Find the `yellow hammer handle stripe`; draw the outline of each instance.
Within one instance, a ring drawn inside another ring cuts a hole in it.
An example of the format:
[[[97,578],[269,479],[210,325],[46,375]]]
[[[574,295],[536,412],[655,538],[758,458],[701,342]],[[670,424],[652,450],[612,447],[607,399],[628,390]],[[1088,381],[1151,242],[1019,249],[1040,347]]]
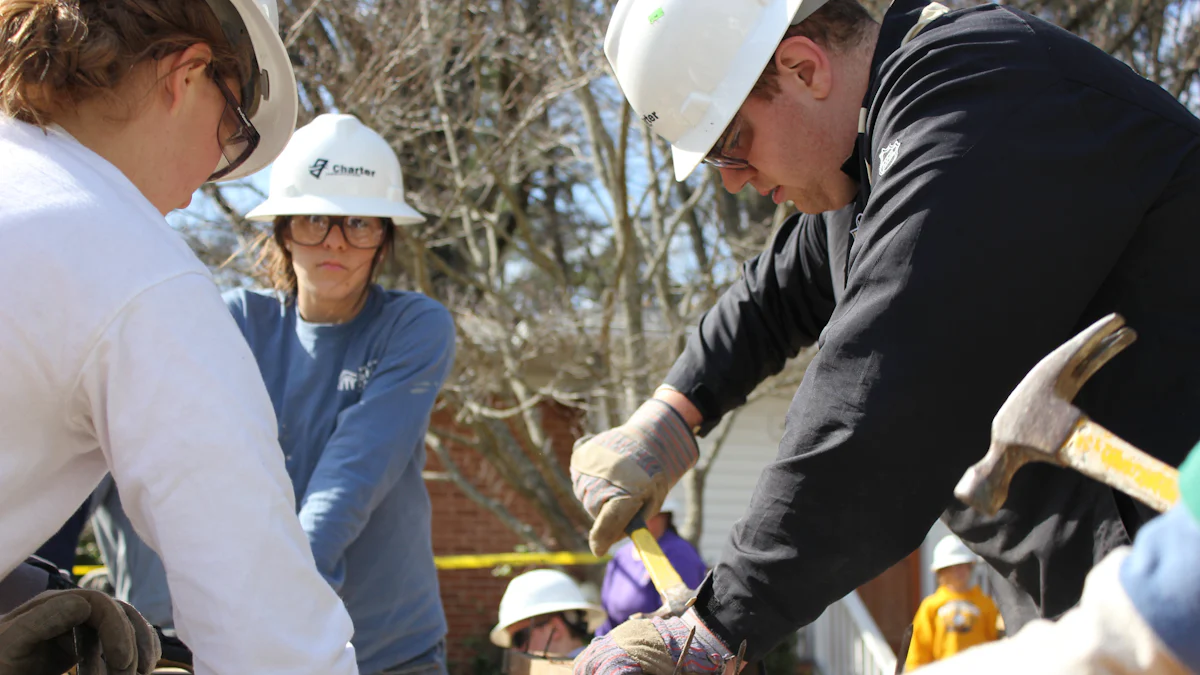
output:
[[[1133,446],[1085,416],[1078,423],[1061,451],[1064,460],[1071,466],[1091,477],[1123,491],[1161,512],[1166,511],[1179,500],[1178,471]]]
[[[683,581],[666,556],[652,534],[645,527],[631,531],[630,536],[636,547],[643,563],[647,570],[656,588],[663,597],[667,598],[667,589],[682,585]]]
[[[582,552],[561,551],[559,552],[513,552],[505,553],[435,556],[434,560],[438,569],[448,570],[465,569],[487,569],[506,564],[517,567],[533,565],[561,565],[566,566],[602,564],[610,560],[612,556],[596,556],[590,552]],[[103,565],[74,565],[72,572],[77,577],[81,577],[92,570],[105,568]]]

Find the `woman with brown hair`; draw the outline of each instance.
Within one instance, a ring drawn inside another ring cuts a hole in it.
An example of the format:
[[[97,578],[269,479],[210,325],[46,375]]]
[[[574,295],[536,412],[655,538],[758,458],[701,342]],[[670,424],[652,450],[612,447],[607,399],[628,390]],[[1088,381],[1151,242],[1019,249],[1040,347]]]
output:
[[[266,165],[282,150],[294,127],[297,103],[294,78],[277,29],[276,0],[0,0],[0,284],[6,290],[0,308],[0,428],[6,433],[0,456],[0,575],[6,574],[60,526],[105,475],[111,472],[137,531],[162,555],[173,594],[178,633],[194,650],[197,673],[356,673],[349,620],[343,606],[318,573],[298,521],[267,392],[207,270],[162,216],[186,203],[204,181],[241,177]],[[137,630],[97,626],[106,656],[129,655],[113,646]],[[15,672],[36,672],[56,663],[44,649],[34,661],[4,662]],[[109,665],[110,672],[149,672],[136,656]]]
[[[257,245],[259,267],[270,290],[236,289],[224,297],[258,364],[275,409],[284,459],[293,485],[299,518],[322,576],[344,600],[355,627],[353,641],[362,675],[445,675],[444,639],[446,628],[432,552],[431,503],[421,474],[425,463],[425,436],[432,408],[454,361],[455,329],[450,313],[437,301],[418,293],[383,289],[372,281],[380,263],[390,254],[396,227],[421,223],[425,218],[405,201],[400,161],[385,139],[351,115],[321,115],[297,132],[272,167],[269,198],[247,216],[269,225]],[[171,604],[159,568],[128,530],[115,494],[109,492],[93,522],[103,542],[124,542],[104,552],[115,579],[135,578],[127,601],[160,613]]]

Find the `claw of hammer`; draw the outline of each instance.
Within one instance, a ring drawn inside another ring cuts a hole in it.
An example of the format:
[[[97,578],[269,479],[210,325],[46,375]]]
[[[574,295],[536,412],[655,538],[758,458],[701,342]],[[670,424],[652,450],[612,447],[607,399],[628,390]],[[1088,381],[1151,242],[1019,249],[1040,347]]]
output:
[[[967,471],[955,489],[956,496],[965,503],[989,515],[996,513],[1006,500],[1011,480],[1016,471],[1029,462],[1046,462],[1073,468],[1097,480],[1124,491],[1162,511],[1178,499],[1175,470],[1140,451],[1089,419],[1070,402],[1088,379],[1112,358],[1136,339],[1136,334],[1118,314],[1110,314],[1092,325],[1041,360],[1020,383],[1003,405],[993,420],[991,444],[986,456]]]

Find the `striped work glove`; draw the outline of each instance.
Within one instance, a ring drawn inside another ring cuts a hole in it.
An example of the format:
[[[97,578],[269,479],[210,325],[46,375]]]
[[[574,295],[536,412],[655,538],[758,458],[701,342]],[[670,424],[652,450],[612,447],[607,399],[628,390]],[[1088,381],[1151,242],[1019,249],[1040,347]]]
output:
[[[681,617],[676,617],[630,620],[618,626],[606,635],[593,641],[574,661],[573,675],[634,675],[641,672],[650,675],[673,675],[690,631],[695,626],[696,631],[684,657],[681,673],[720,673],[733,656],[723,642],[700,621],[692,609]]]
[[[680,414],[662,400],[650,399],[641,406],[625,424],[577,442],[571,461],[571,472],[575,494],[595,520],[589,535],[590,548],[597,555],[603,555],[615,543],[625,536],[625,528],[638,512],[648,517],[657,513],[671,488],[698,460],[699,452],[695,437]]]

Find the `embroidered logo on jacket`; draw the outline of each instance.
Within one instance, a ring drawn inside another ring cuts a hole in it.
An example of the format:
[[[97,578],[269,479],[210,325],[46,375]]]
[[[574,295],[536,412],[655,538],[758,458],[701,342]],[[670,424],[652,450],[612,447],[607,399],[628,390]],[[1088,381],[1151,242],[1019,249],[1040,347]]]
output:
[[[339,375],[337,389],[339,391],[363,391],[374,369],[378,362],[378,359],[370,361],[356,370],[343,369]]]
[[[879,158],[879,164],[878,173],[881,177],[893,166],[899,155],[900,144],[900,140],[896,140],[886,146],[880,151]]]

